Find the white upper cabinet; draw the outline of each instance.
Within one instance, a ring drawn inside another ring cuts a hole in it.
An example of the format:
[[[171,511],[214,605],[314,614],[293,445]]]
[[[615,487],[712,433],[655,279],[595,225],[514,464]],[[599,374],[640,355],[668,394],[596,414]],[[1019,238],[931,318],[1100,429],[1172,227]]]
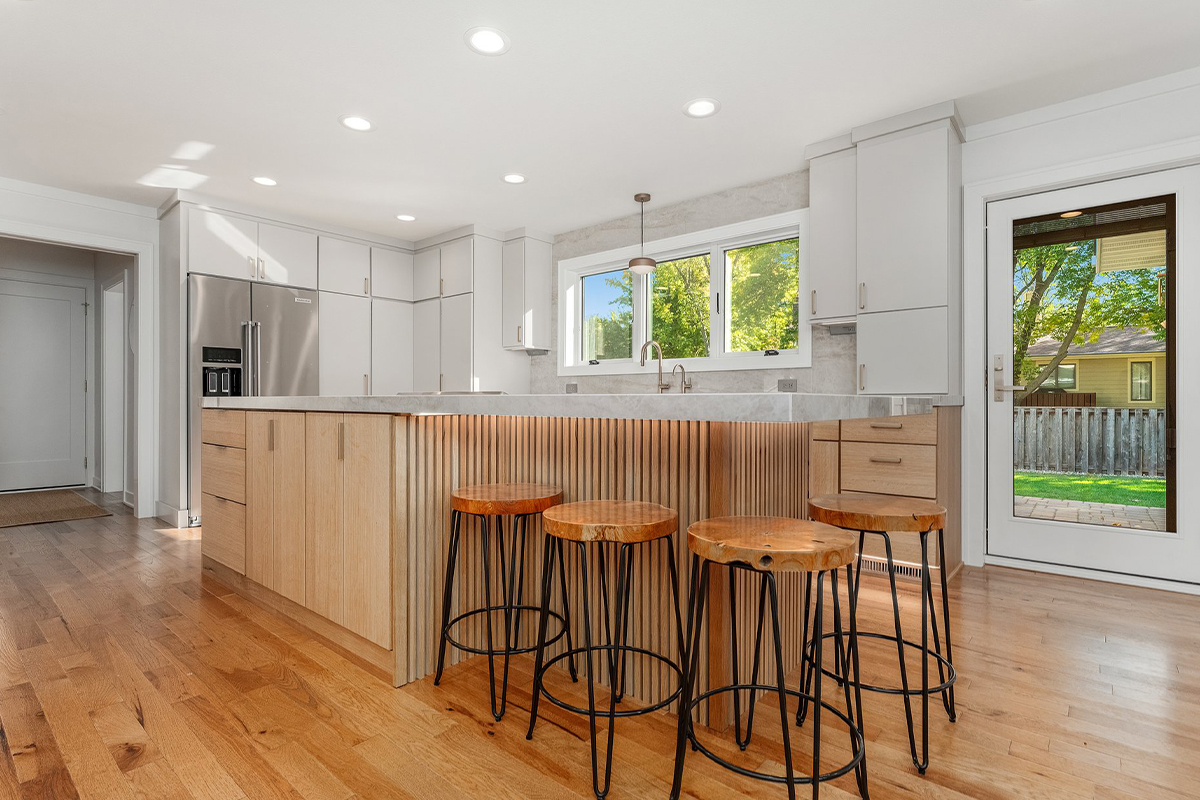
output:
[[[809,277],[810,295],[807,305],[809,320],[823,320],[853,318],[857,312],[855,293],[857,278],[857,175],[856,150],[846,136],[846,148],[810,158],[809,255]]]
[[[259,270],[258,281],[267,282],[312,289],[318,288],[318,254],[317,235],[306,231],[258,222],[258,248]]]
[[[440,313],[441,391],[472,391],[476,389],[473,368],[474,344],[473,294],[467,293],[441,299]]]
[[[319,324],[318,343],[319,365],[319,391],[322,396],[353,396],[370,394],[371,350],[372,339],[371,302],[369,298],[322,291],[319,296]]]
[[[437,247],[415,254],[413,272],[413,300],[419,301],[440,297],[441,257],[441,250]]]
[[[857,151],[857,308],[859,314],[947,305],[950,297],[952,270],[958,270],[960,232],[956,229],[960,215],[960,146],[958,136],[948,119],[858,142]]]
[[[371,300],[371,393],[377,395],[393,395],[398,393],[414,391],[414,303],[380,298],[376,297]]]
[[[474,285],[474,241],[471,236],[446,243],[441,246],[441,296],[450,296],[472,292]]]
[[[371,259],[371,249],[368,245],[325,236],[319,237],[320,290],[324,292],[334,292],[351,295],[366,296],[370,295]]]
[[[857,322],[858,390],[860,394],[949,394],[951,360],[948,356],[947,343],[951,335],[948,307],[940,306],[931,308],[874,313],[860,315]]]
[[[503,249],[503,305],[502,344],[508,350],[548,350],[550,346],[550,278],[552,266],[552,248],[549,243],[528,236],[505,242]]]
[[[258,275],[258,222],[221,214],[197,208],[190,208],[188,219],[188,239],[187,252],[189,272],[250,280],[256,280]]]
[[[413,391],[420,392],[440,391],[441,359],[441,300],[434,298],[413,304]]]
[[[371,292],[373,297],[409,301],[414,300],[414,258],[412,254],[394,250],[372,247],[370,251],[371,277]]]

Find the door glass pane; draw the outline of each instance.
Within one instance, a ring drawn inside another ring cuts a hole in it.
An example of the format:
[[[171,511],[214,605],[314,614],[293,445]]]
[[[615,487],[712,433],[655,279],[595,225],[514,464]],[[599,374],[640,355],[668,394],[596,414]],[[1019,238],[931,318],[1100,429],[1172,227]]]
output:
[[[696,256],[659,263],[651,277],[651,337],[660,343],[664,358],[683,358],[704,357],[709,355],[710,314],[710,255]]]
[[[1169,347],[1169,228],[1173,223],[1165,204],[1147,200],[1145,205],[1131,204],[1052,215],[1014,222],[1013,325],[1015,383],[1025,386],[1013,393],[1014,513],[1017,517],[1161,531],[1174,529],[1167,511],[1171,461],[1167,458],[1168,399],[1165,380]]]
[[[799,289],[799,244],[796,238],[726,250],[726,283],[729,299],[729,316],[727,350],[731,352],[746,352],[795,349],[798,343],[799,329],[798,293]]]
[[[582,357],[584,361],[597,360],[626,359],[632,358],[632,343],[633,295],[632,274],[627,270],[616,270],[609,272],[586,276],[581,279],[583,332],[582,339]]]

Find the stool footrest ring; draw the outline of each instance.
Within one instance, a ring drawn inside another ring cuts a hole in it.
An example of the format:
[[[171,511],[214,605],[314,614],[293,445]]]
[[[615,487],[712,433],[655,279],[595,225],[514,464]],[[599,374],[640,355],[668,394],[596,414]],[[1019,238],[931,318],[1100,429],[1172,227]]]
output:
[[[929,657],[940,663],[947,672],[947,676],[944,681],[923,690],[920,686],[910,687],[907,691],[902,687],[882,686],[850,680],[850,686],[856,686],[862,690],[885,694],[917,696],[927,693],[931,695],[940,693],[950,688],[957,681],[957,674],[952,664],[943,656],[931,650],[927,650]],[[896,635],[860,631],[856,634],[860,640],[864,638],[896,642]],[[811,666],[815,666],[812,653],[813,643],[809,641],[804,654],[804,660]],[[919,642],[903,639],[903,645],[920,653],[923,649]],[[822,674],[840,681],[846,679],[828,668],[822,667]],[[838,634],[834,631],[824,633],[823,639],[835,638]]]
[[[632,646],[603,644],[592,646],[591,651],[595,653],[615,650],[622,653],[644,655],[663,663],[677,676],[678,682],[673,692],[665,698],[653,704],[635,709],[625,709],[616,711],[612,716],[619,718],[633,717],[651,713],[667,707],[677,699],[682,691],[682,671],[680,667],[665,656],[647,649]],[[591,715],[589,709],[572,705],[554,696],[546,687],[544,680],[540,681],[535,675],[535,685],[541,684],[541,695],[553,704],[565,710],[582,715]],[[543,675],[553,664],[575,655],[587,656],[589,648],[585,647],[577,647],[565,651],[546,661],[539,675]],[[596,717],[609,717],[608,712],[597,708]]]
[[[502,605],[494,605],[487,607],[482,607],[465,612],[451,619],[447,625],[445,634],[446,642],[461,651],[477,655],[490,655],[494,656],[513,655],[534,652],[537,648],[536,642],[532,645],[510,649],[502,645],[491,649],[471,646],[461,643],[452,636],[451,632],[455,625],[468,618],[484,614],[489,611],[503,613],[507,611],[540,613],[541,607],[521,604],[512,606]],[[552,611],[548,614],[553,618],[558,620],[562,625],[556,635],[546,640],[548,645],[556,642],[564,636],[566,632],[565,621],[560,613]]]

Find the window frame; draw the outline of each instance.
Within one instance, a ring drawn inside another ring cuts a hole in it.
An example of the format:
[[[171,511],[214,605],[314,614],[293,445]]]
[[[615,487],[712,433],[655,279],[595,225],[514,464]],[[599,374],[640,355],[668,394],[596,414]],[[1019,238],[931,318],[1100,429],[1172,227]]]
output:
[[[729,329],[727,250],[798,237],[798,298],[806,295],[809,280],[807,257],[808,209],[799,210],[646,243],[645,253],[661,262],[708,255],[710,276],[709,311],[710,355],[675,359],[663,358],[664,372],[682,363],[688,371],[711,371],[806,368],[811,366],[811,335],[797,307],[799,333],[797,348],[779,351],[778,356],[766,356],[764,351],[742,352],[726,351]],[[633,274],[633,356],[628,359],[607,359],[594,366],[583,360],[582,348],[583,278],[623,268],[642,248],[633,246],[562,260],[558,263],[558,372],[559,376],[649,374],[657,372],[656,359],[648,359],[645,367],[638,365],[641,345],[648,340],[652,326],[651,277]]]
[[[1128,383],[1129,391],[1128,396],[1131,403],[1154,403],[1154,359],[1142,359],[1130,358],[1128,361]],[[1134,398],[1133,367],[1139,364],[1146,364],[1149,368],[1149,374],[1147,382],[1149,392],[1149,396],[1145,398]]]
[[[1043,382],[1042,388],[1060,389],[1064,391],[1078,391],[1078,363],[1061,363],[1055,367],[1054,376],[1054,383],[1049,386],[1046,385],[1050,378],[1048,377],[1046,382]],[[1069,368],[1073,370],[1073,380],[1071,386],[1067,387],[1062,385],[1059,381],[1059,374],[1063,368]]]

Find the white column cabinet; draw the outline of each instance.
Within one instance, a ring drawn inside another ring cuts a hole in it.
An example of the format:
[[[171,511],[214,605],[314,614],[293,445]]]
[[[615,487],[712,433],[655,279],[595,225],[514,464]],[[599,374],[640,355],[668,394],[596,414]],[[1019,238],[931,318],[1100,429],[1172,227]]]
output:
[[[468,293],[442,298],[440,314],[441,391],[472,391],[477,389],[474,372],[474,322],[473,293]]]
[[[550,346],[550,279],[552,263],[552,248],[550,243],[530,237],[523,237],[505,242],[503,252],[503,324],[502,344],[508,350],[548,350]]]
[[[441,246],[441,296],[450,296],[472,292],[474,288],[474,237],[467,237],[449,242]]]
[[[406,301],[414,301],[414,258],[411,253],[375,247],[370,248],[371,291],[372,297]]]
[[[810,272],[809,277],[810,295],[806,303],[809,321],[819,321],[853,318],[857,312],[855,293],[857,278],[857,178],[856,150],[847,135],[843,140],[826,146],[840,147],[837,151],[810,156],[810,199],[808,244]]]
[[[331,292],[319,292],[319,391],[322,396],[353,396],[370,394],[371,350],[372,339],[371,300],[366,297],[358,297]]]
[[[441,299],[434,298],[417,302],[413,304],[413,392],[431,392],[440,390],[439,379],[441,372]]]
[[[368,245],[325,236],[320,236],[319,247],[320,278],[319,287],[322,292],[335,292],[348,295],[369,296],[370,292],[371,260],[371,249]]]
[[[375,297],[371,302],[371,393],[377,395],[393,395],[398,393],[414,391],[414,303]]]
[[[420,301],[440,297],[440,277],[441,249],[436,247],[415,254],[413,272],[413,300]]]

